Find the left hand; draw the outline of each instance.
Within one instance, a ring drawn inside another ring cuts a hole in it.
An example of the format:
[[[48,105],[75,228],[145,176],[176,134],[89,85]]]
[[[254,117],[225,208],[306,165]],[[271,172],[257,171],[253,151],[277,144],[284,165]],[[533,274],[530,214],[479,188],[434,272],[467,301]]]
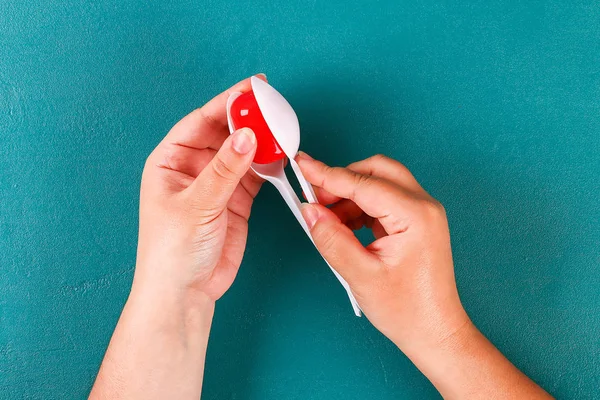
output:
[[[149,286],[156,290],[181,293],[189,289],[213,302],[220,298],[231,285],[236,275],[244,253],[251,205],[262,184],[262,179],[249,169],[256,150],[256,138],[250,129],[242,129],[229,136],[226,113],[226,102],[231,92],[251,90],[249,78],[219,95],[178,122],[148,158],[143,173],[141,188],[139,242],[134,287],[138,285]]]
[[[221,94],[177,123],[147,159],[142,178],[140,202],[140,222],[137,260],[133,286],[112,338],[91,394],[90,399],[127,399],[200,398],[205,357],[215,301],[232,285],[244,254],[251,205],[263,181],[249,169],[256,150],[256,138],[251,130],[242,129],[229,136],[226,114],[226,102],[231,92],[251,90],[248,78]]]

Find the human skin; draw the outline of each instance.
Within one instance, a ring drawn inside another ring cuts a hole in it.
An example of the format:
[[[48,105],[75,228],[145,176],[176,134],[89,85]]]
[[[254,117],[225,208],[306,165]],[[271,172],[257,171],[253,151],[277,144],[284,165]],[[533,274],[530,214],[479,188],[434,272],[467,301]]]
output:
[[[455,281],[449,230],[444,208],[421,187],[407,168],[395,160],[379,155],[352,164],[345,168],[331,167],[302,153],[296,158],[306,179],[315,186],[320,203],[331,204],[330,209],[318,204],[304,205],[302,210],[316,245],[321,253],[349,284],[360,306],[373,325],[397,345],[430,380],[444,397],[450,399],[534,399],[551,398],[548,394],[514,366],[479,332],[469,318],[460,301]],[[374,242],[364,248],[352,232],[364,226],[371,228],[375,238]]]
[[[136,267],[131,292],[115,330],[90,395],[90,399],[198,399],[201,393],[206,351],[215,303],[231,286],[243,258],[252,203],[263,181],[249,169],[256,149],[256,140],[252,130],[244,129],[229,135],[225,108],[230,92],[250,90],[250,80],[244,80],[178,122],[147,159],[141,184],[139,237]],[[456,289],[447,223],[442,206],[424,191],[405,167],[395,161],[378,156],[341,168],[332,168],[301,153],[298,161],[307,179],[314,184],[321,202],[332,204],[331,210],[320,205],[305,205],[303,212],[317,246],[328,261],[349,283],[364,313],[375,326],[404,352],[447,398],[544,398],[549,396],[509,362],[472,324],[462,306]],[[364,225],[372,228],[376,241],[365,249],[351,231]]]
[[[110,343],[90,396],[91,399],[196,399],[200,397],[207,344],[215,303],[231,285],[238,271],[245,249],[251,205],[263,181],[249,169],[256,149],[256,138],[251,130],[243,129],[229,136],[225,111],[228,93],[250,90],[250,82],[247,78],[178,122],[147,159],[141,183],[139,238],[135,273],[131,291]]]

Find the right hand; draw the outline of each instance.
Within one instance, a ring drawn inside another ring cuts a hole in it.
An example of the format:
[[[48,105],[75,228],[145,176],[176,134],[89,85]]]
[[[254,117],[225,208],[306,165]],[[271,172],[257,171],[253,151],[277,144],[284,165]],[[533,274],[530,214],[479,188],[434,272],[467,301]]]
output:
[[[461,304],[455,282],[448,225],[444,208],[421,187],[407,168],[395,160],[379,155],[351,164],[347,168],[331,167],[300,152],[297,160],[306,179],[313,185],[321,203],[332,205],[329,209],[319,204],[303,205],[303,213],[317,247],[321,253],[349,284],[360,306],[373,325],[394,342],[405,354],[417,356],[422,349],[440,344],[471,323]],[[371,228],[376,240],[365,248],[351,231],[363,226]]]

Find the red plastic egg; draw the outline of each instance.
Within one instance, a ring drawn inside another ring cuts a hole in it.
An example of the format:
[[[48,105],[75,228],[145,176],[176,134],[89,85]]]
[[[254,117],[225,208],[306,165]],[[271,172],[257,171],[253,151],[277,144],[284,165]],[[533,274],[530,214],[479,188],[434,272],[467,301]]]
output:
[[[252,129],[256,136],[257,142],[257,149],[253,162],[260,164],[267,164],[284,158],[285,154],[271,132],[261,112],[255,97],[254,93],[251,91],[242,94],[233,101],[230,108],[230,114],[233,125],[236,130],[245,127]]]

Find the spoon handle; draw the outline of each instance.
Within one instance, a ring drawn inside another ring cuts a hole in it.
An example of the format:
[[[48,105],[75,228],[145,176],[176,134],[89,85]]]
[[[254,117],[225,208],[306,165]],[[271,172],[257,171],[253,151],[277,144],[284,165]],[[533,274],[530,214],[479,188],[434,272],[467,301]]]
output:
[[[282,176],[277,177],[273,177],[269,180],[277,189],[310,239],[314,243],[308,227],[300,210],[301,202],[283,173]],[[361,310],[348,284],[345,280],[328,262],[325,258],[323,258],[336,277],[340,282],[346,291],[356,316],[361,316]]]

